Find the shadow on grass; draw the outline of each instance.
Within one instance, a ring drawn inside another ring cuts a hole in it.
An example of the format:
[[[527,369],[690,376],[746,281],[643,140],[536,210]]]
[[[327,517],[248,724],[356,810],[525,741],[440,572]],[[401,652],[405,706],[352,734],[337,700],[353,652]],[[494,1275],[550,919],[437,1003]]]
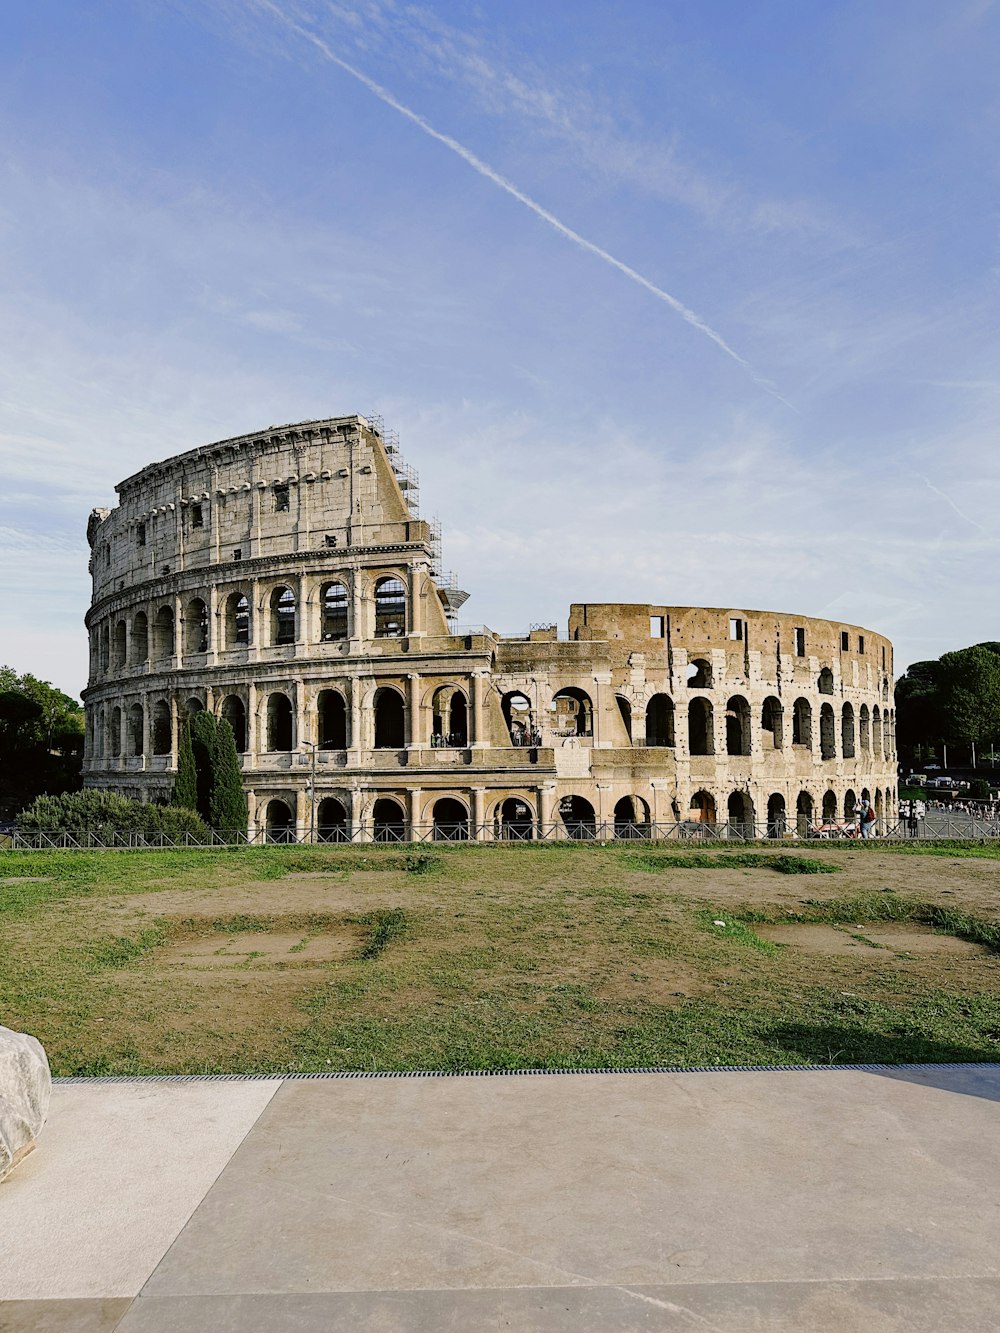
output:
[[[918,1035],[875,1032],[865,1028],[817,1023],[786,1023],[761,1032],[761,1039],[791,1055],[813,1063],[838,1065],[845,1064],[888,1065],[896,1068],[871,1071],[893,1078],[1000,1101],[1000,1043],[986,1042],[979,1046],[968,1046]]]

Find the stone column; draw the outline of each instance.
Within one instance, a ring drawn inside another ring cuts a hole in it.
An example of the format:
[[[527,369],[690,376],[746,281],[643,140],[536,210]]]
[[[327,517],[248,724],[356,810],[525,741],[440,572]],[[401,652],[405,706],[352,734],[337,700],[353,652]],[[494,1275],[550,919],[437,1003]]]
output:
[[[472,790],[472,819],[474,830],[471,835],[474,840],[483,842],[492,840],[492,831],[485,827],[485,799],[486,793],[484,788],[477,787]]]
[[[363,693],[362,682],[356,677],[351,681],[350,698],[350,733],[348,739],[349,743],[348,747],[349,753],[348,763],[355,766],[361,763],[361,753],[364,748],[363,717],[362,699]]]
[[[208,649],[205,659],[206,666],[211,666],[216,664],[222,636],[218,603],[218,595],[216,586],[214,582],[209,586],[208,599],[208,632],[209,636]]]
[[[561,828],[558,816],[555,783],[544,783],[537,788],[537,808],[538,834],[540,838],[545,834],[549,839],[565,837],[565,831]]]
[[[144,771],[151,767],[150,762],[152,731],[150,711],[150,698],[148,692],[143,692],[140,697],[140,701],[142,709],[142,767]]]
[[[178,764],[180,733],[180,719],[176,692],[171,692],[169,699],[171,738],[170,760],[172,768],[176,771]]]
[[[119,750],[120,754],[119,767],[123,769],[127,768],[128,748],[128,712],[129,704],[127,698],[121,698],[120,707]]]
[[[308,837],[310,822],[310,814],[308,793],[305,788],[299,787],[295,792],[295,821],[296,837],[300,841]]]
[[[593,714],[593,732],[592,743],[594,748],[607,748],[611,745],[611,741],[605,738],[608,734],[608,729],[605,723],[605,710],[608,705],[608,692],[611,682],[611,672],[595,672],[593,678],[595,685],[595,696]]]
[[[263,625],[263,617],[259,606],[260,592],[260,581],[253,578],[248,598],[249,634],[248,659],[252,661],[259,661],[261,643],[264,636]]]
[[[258,705],[256,684],[251,679],[248,684],[246,725],[247,729],[244,765],[250,768],[256,768],[256,762],[258,739],[258,730],[257,709]]]
[[[362,641],[370,637],[369,630],[366,620],[366,608],[363,596],[365,574],[362,569],[355,569],[351,583],[351,614],[350,637],[352,641]]]
[[[371,841],[371,831],[362,827],[364,795],[359,787],[353,785],[350,792],[350,809],[351,835],[353,841]]]
[[[256,838],[257,804],[256,792],[251,789],[247,791],[248,817],[247,837],[249,842],[254,842]]]
[[[471,744],[475,748],[489,747],[488,727],[485,712],[485,672],[477,671],[472,674]]]
[[[417,835],[416,831],[420,825],[420,808],[422,793],[420,787],[413,787],[408,790],[409,816],[409,830],[410,840],[414,840]],[[426,831],[420,828],[421,833]]]
[[[408,708],[409,714],[408,749],[415,749],[421,747],[423,730],[420,703],[420,676],[415,673],[408,673]]]

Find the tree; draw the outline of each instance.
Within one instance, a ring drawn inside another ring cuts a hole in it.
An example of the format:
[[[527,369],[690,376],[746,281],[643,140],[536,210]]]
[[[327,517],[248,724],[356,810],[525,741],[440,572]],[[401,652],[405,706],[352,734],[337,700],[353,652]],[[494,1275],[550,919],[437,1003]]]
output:
[[[214,713],[202,709],[191,718],[190,733],[196,773],[197,803],[196,807],[200,816],[210,823],[211,802],[216,762],[217,730],[218,724]]]
[[[228,838],[245,834],[248,824],[248,808],[242,780],[242,774],[233,730],[228,720],[222,719],[217,723],[213,778],[210,799],[210,823],[213,828]]]
[[[182,726],[179,740],[177,773],[171,797],[171,805],[194,811],[198,808],[198,792],[196,767],[189,721],[185,720]]]
[[[951,744],[982,747],[1000,737],[1000,643],[987,642],[945,654],[937,660],[914,663],[896,684],[897,737],[900,747],[914,758],[921,747],[932,747],[942,741]]]
[[[84,735],[84,715],[80,704],[50,684],[27,673],[21,676],[10,666],[0,666],[0,806],[14,813],[42,792],[57,793],[79,789],[80,784]]]

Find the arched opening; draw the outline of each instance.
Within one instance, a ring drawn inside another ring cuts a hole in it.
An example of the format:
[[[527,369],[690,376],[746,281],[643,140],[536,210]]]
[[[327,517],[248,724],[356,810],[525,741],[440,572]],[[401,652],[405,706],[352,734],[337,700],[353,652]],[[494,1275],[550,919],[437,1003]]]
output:
[[[841,726],[842,742],[842,754],[844,758],[854,758],[856,751],[855,728],[855,716],[853,706],[849,703],[844,703],[842,710],[842,722]]]
[[[403,698],[395,689],[384,687],[377,690],[374,699],[374,746],[378,749],[402,749],[405,745],[405,714]]]
[[[293,644],[297,637],[297,603],[294,591],[289,586],[278,586],[272,590],[270,597],[271,643],[275,646],[285,646]]]
[[[185,709],[189,720],[195,716],[195,714],[203,710],[204,704],[200,698],[193,696],[187,699],[185,703]]]
[[[825,760],[834,759],[837,753],[836,746],[835,720],[833,709],[830,704],[825,703],[821,706],[820,719],[820,740],[821,758]]]
[[[156,613],[153,628],[153,646],[154,656],[158,661],[174,655],[175,649],[174,616],[172,608],[168,606],[161,606]]]
[[[772,838],[784,838],[787,830],[787,820],[786,803],[784,795],[780,793],[773,793],[768,797],[767,812],[767,837]]]
[[[883,751],[881,717],[879,708],[876,704],[872,711],[872,752],[875,757],[881,757]]]
[[[272,752],[284,752],[291,751],[293,747],[293,716],[291,703],[287,695],[282,692],[277,691],[270,694],[267,701],[267,751]]]
[[[735,791],[730,794],[727,803],[727,817],[730,835],[745,839],[753,838],[755,814],[753,804],[749,793],[742,791]]]
[[[200,598],[194,598],[186,606],[184,616],[185,632],[184,645],[185,653],[189,655],[205,654],[209,649],[209,618],[206,603]]]
[[[273,798],[266,807],[265,819],[266,839],[268,843],[290,843],[295,841],[294,817],[291,809],[285,801]]]
[[[871,795],[869,789],[865,787],[862,790],[861,795],[861,799],[863,803],[871,803]]]
[[[568,836],[576,840],[593,840],[596,836],[596,821],[594,809],[590,802],[582,797],[574,795],[563,796],[559,803],[559,815]]]
[[[347,811],[342,802],[332,797],[322,798],[318,805],[316,829],[318,842],[350,842],[349,822]]]
[[[145,612],[139,611],[133,619],[131,642],[131,666],[139,666],[144,664],[148,661],[149,649],[148,619]]]
[[[398,802],[389,798],[380,798],[374,803],[372,820],[374,840],[379,843],[404,841],[406,831],[404,810]]]
[[[824,824],[835,824],[837,820],[839,803],[835,792],[831,790],[827,790],[824,794],[822,802],[822,820]]]
[[[109,742],[110,755],[115,758],[121,757],[121,746],[122,714],[120,706],[115,706],[111,711]]]
[[[171,753],[172,747],[172,733],[170,707],[165,700],[159,700],[153,705],[152,728],[152,749],[154,755],[167,755]]]
[[[862,705],[859,714],[859,733],[860,747],[863,752],[870,751],[870,731],[869,710],[867,705]]]
[[[462,802],[454,798],[441,798],[435,802],[432,812],[432,836],[435,841],[466,841],[469,837],[469,812]]]
[[[857,798],[853,789],[848,789],[845,794],[844,801],[844,817],[846,821],[850,822],[855,819],[857,810]]]
[[[125,621],[118,621],[115,625],[113,639],[113,668],[119,671],[125,667],[127,659],[127,630]]]
[[[347,710],[345,698],[338,690],[326,689],[320,691],[317,700],[318,745],[321,750],[344,750],[348,749],[347,726]]]
[[[108,624],[104,624],[101,629],[100,634],[100,664],[102,672],[107,672],[110,667],[110,629]]]
[[[635,839],[646,839],[650,837],[649,807],[642,798],[635,796],[625,796],[617,802],[614,809],[614,835],[616,839],[630,840]]]
[[[749,756],[751,742],[750,733],[750,709],[748,701],[741,696],[733,696],[726,703],[726,722],[727,754],[735,756]]]
[[[345,640],[349,637],[349,601],[347,588],[340,582],[332,582],[323,586],[321,590],[322,620],[321,639],[326,642]]]
[[[703,824],[714,826],[717,822],[717,810],[715,798],[711,793],[700,789],[694,793],[690,801],[688,817],[689,821],[696,821]]]
[[[762,703],[761,720],[762,744],[764,749],[781,750],[783,746],[783,710],[780,700],[774,696],[770,696]]]
[[[880,825],[884,815],[884,809],[883,794],[881,789],[877,788],[875,792],[874,806],[877,824]]]
[[[824,667],[820,672],[818,680],[818,692],[827,695],[832,695],[834,692],[834,678],[832,670],[828,667]]]
[[[132,757],[142,756],[144,752],[144,711],[141,704],[135,703],[128,708],[127,725],[128,755]]]
[[[674,747],[675,740],[674,704],[669,695],[661,693],[655,695],[649,700],[646,711],[646,745],[653,747]]]
[[[707,659],[700,658],[692,660],[687,666],[686,681],[688,689],[713,689],[713,673],[711,664]]]
[[[632,710],[630,701],[622,695],[616,695],[616,701],[619,713],[621,717],[629,744],[631,745],[633,740],[632,731]]]
[[[812,708],[808,701],[802,697],[795,701],[793,711],[793,735],[792,740],[793,746],[799,745],[808,748],[812,748]]]
[[[468,743],[468,710],[465,695],[453,686],[442,686],[435,692],[432,702],[432,728],[431,743],[432,747],[465,747]]]
[[[540,744],[541,739],[536,730],[533,712],[529,699],[523,693],[514,691],[504,695],[501,701],[501,708],[513,747],[536,746]]]
[[[406,588],[402,581],[395,577],[383,577],[376,582],[374,595],[375,607],[375,638],[402,637],[406,632]]]
[[[499,809],[497,830],[501,839],[512,841],[531,841],[534,837],[532,808],[525,800],[514,797],[505,799]]]
[[[250,645],[250,608],[248,599],[244,593],[236,590],[227,598],[225,616],[226,635],[225,636],[226,646],[231,649]]]
[[[814,804],[812,796],[807,791],[800,791],[796,803],[796,822],[797,832],[800,837],[808,837],[811,829],[814,811]]]
[[[578,687],[567,687],[557,692],[553,699],[554,708],[553,729],[558,736],[590,737],[593,733],[593,712],[591,699],[587,693]]]
[[[710,755],[714,753],[713,708],[711,701],[699,696],[690,701],[688,707],[688,732],[689,754],[694,755]]]
[[[225,697],[222,704],[221,715],[229,724],[233,731],[236,749],[240,753],[245,753],[247,749],[247,721],[246,708],[241,697],[234,694]]]

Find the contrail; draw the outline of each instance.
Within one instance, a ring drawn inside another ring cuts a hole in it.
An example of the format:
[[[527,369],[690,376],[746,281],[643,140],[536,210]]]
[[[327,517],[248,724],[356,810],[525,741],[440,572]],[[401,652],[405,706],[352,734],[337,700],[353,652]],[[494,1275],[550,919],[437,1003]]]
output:
[[[325,58],[359,82],[381,101],[413,123],[428,136],[448,148],[479,174],[499,187],[576,246],[597,257],[666,304],[690,325],[706,336],[747,372],[755,383],[794,411],[798,410],[777,392],[769,382],[758,375],[748,361],[731,347],[721,335],[673,295],[656,285],[633,268],[571,228],[454,138],[435,129],[427,120],[397,99],[389,90],[337,55],[321,37],[298,23],[271,0],[254,0],[258,7],[270,13],[291,30],[315,47]]]
[[[962,520],[984,532],[989,531],[984,526],[964,513],[950,497],[936,486],[923,474],[916,474],[927,486],[931,491],[941,497],[954,511]]]

